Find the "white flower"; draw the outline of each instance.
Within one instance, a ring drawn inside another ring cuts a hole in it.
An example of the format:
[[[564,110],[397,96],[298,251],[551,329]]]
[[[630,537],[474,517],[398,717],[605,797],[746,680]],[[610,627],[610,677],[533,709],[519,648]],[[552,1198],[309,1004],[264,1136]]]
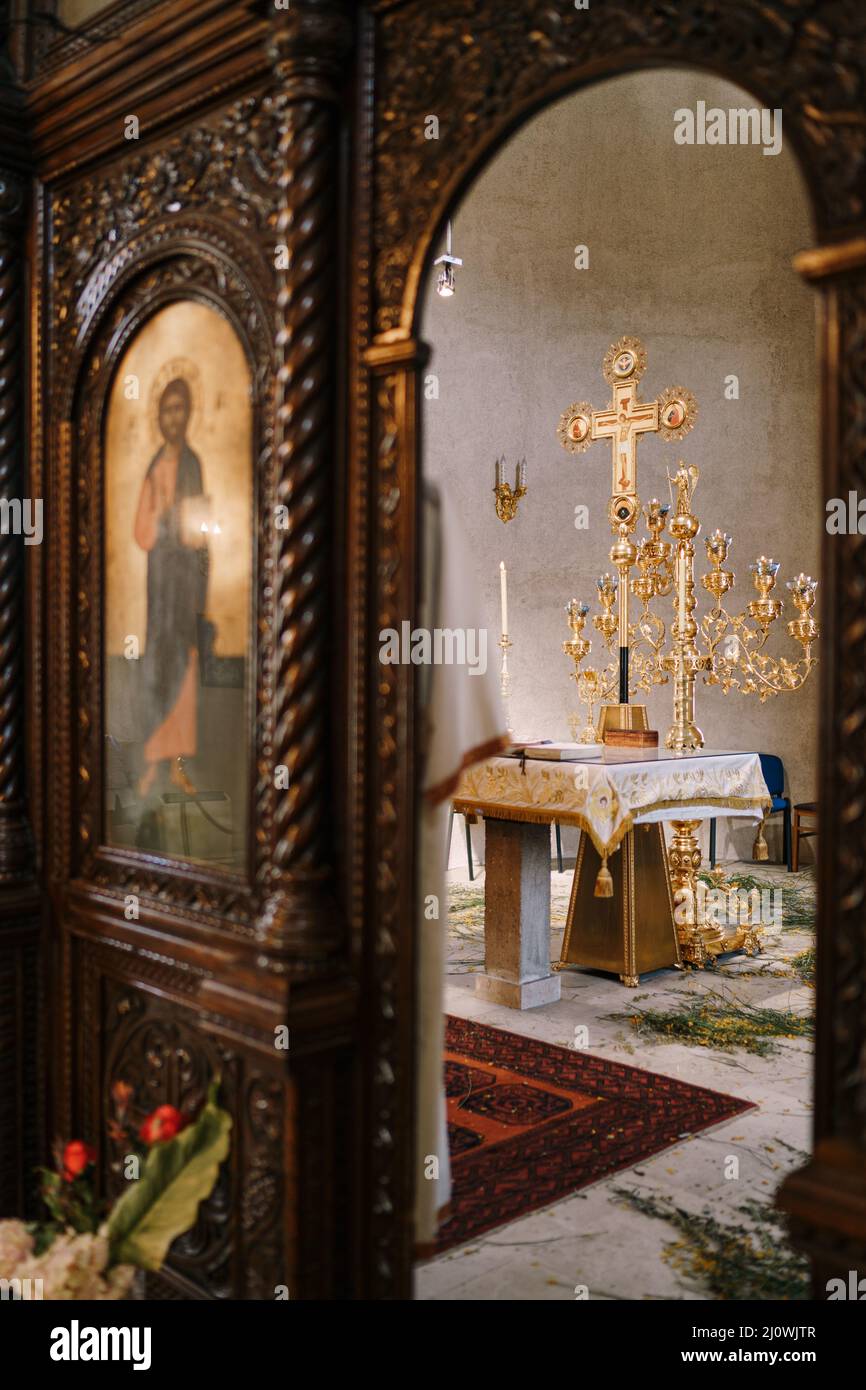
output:
[[[33,1238],[20,1220],[0,1220],[0,1278],[15,1278],[17,1267],[32,1255],[34,1244]]]
[[[119,1266],[107,1272],[105,1268],[108,1257],[108,1242],[106,1234],[78,1234],[67,1230],[55,1238],[51,1245],[42,1255],[28,1259],[17,1269],[18,1278],[42,1279],[42,1297],[46,1300],[106,1300],[124,1298],[136,1271],[132,1266]]]

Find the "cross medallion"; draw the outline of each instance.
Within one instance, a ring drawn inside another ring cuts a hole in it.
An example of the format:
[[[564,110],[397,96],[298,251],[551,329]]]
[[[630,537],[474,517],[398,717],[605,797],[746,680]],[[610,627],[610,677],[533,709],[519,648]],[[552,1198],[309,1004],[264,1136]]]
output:
[[[611,506],[620,498],[637,499],[637,444],[642,433],[657,433],[667,440],[679,440],[693,428],[697,410],[695,399],[685,388],[668,387],[658,399],[648,402],[639,401],[637,390],[638,383],[646,367],[647,355],[642,343],[634,338],[624,337],[608,349],[603,362],[603,375],[612,388],[612,403],[600,411],[585,402],[573,404],[562,414],[557,433],[563,447],[571,453],[584,452],[595,440],[610,439],[612,455]],[[635,510],[629,507],[629,515],[636,515]]]

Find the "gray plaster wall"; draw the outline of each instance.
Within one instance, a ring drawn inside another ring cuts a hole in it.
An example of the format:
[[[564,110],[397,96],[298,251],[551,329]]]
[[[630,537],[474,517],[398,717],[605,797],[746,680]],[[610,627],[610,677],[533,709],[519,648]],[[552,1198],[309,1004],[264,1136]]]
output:
[[[457,497],[471,526],[473,565],[490,629],[492,659],[498,659],[500,559],[508,568],[513,727],[524,736],[570,738],[568,716],[580,707],[561,644],[569,635],[562,606],[573,596],[594,603],[595,578],[609,566],[610,445],[598,441],[582,456],[563,452],[554,434],[560,414],[572,401],[587,400],[599,409],[611,400],[600,366],[607,346],[625,333],[642,338],[649,354],[639,393],[647,401],[671,384],[687,385],[698,398],[700,416],[692,433],[679,444],[644,438],[638,449],[638,487],[642,500],[669,495],[665,474],[682,457],[702,470],[694,507],[702,521],[697,574],[707,570],[702,538],[718,525],[735,537],[729,561],[737,576],[731,607],[739,612],[753,595],[747,565],[762,552],[782,562],[777,591],[786,601],[773,651],[791,651],[783,623],[793,615],[783,583],[801,570],[817,576],[825,508],[819,482],[815,299],[791,267],[791,256],[812,243],[809,203],[796,159],[786,142],[776,157],[755,146],[677,145],[673,138],[677,108],[754,106],[754,100],[734,85],[698,73],[653,70],[611,80],[565,98],[524,126],[485,168],[454,212],[454,252],[465,260],[454,298],[440,299],[429,276],[420,324],[440,394],[423,406],[424,468]],[[765,703],[698,685],[698,720],[708,746],[773,752],[783,756],[794,801],[816,795],[817,679],[804,690]],[[518,457],[527,456],[529,491],[515,520],[506,526],[494,515],[494,458],[504,452],[511,480]],[[753,827],[720,821],[720,853],[749,857]],[[670,684],[649,697],[650,722],[663,736],[673,718]],[[576,503],[589,507],[589,529],[574,529]],[[739,400],[725,400],[725,378],[739,378]],[[576,246],[589,249],[589,269],[574,268]],[[462,835],[455,835],[452,864],[463,858]],[[779,851],[781,831],[768,830],[772,854]]]

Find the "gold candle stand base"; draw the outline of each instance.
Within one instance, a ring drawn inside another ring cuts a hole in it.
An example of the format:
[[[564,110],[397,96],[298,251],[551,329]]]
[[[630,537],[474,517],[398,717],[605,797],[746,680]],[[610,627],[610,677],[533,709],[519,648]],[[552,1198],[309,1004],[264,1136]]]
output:
[[[716,922],[708,920],[701,909],[697,892],[698,876],[702,855],[696,831],[702,822],[695,820],[677,820],[671,822],[674,832],[668,853],[675,905],[675,919],[682,911],[689,898],[676,896],[683,889],[690,889],[693,921],[675,923],[682,962],[701,968],[712,966],[719,955],[742,950],[753,956],[759,954],[762,948],[760,925],[739,924],[724,933]],[[720,877],[718,887],[724,887]]]
[[[668,750],[681,753],[699,750],[704,747],[704,738],[701,730],[690,720],[686,720],[671,727],[665,739],[665,746]]]
[[[598,724],[598,733],[599,741],[604,742],[604,734],[608,729],[637,731],[649,731],[646,705],[641,704],[621,703],[601,706]]]

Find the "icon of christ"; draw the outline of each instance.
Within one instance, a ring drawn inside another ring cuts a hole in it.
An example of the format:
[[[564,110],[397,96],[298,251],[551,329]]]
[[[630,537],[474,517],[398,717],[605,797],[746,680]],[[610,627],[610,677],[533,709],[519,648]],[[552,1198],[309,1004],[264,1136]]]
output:
[[[153,789],[160,766],[167,767],[170,784],[187,795],[196,794],[185,769],[185,760],[196,754],[200,666],[200,643],[207,626],[205,620],[210,552],[206,543],[208,500],[204,494],[201,462],[186,440],[192,405],[189,383],[178,376],[163,389],[158,402],[158,426],[164,442],[151,459],[142,483],[134,525],[134,541],[147,555],[146,599],[147,605],[145,650],[142,662],[144,724],[144,771],[137,788],[143,798]]]

